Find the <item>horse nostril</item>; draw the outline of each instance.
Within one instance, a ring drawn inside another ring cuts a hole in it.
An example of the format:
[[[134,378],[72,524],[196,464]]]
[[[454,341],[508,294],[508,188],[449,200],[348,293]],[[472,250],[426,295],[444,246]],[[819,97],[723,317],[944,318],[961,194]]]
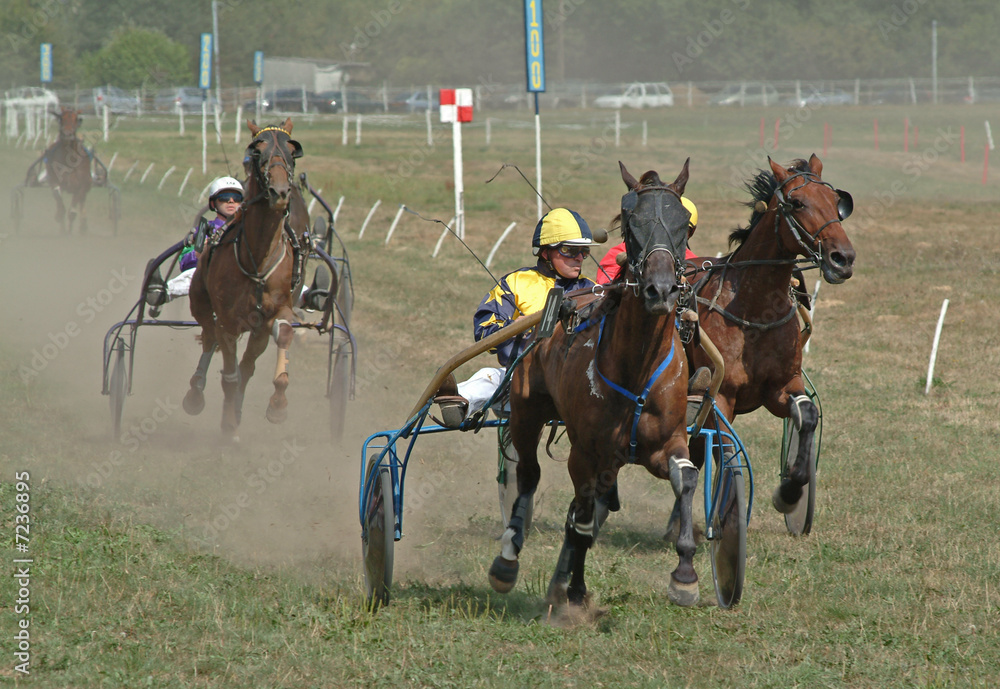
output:
[[[848,256],[843,253],[839,252],[832,252],[830,255],[831,262],[838,266],[845,267],[851,265],[853,262],[853,258]]]

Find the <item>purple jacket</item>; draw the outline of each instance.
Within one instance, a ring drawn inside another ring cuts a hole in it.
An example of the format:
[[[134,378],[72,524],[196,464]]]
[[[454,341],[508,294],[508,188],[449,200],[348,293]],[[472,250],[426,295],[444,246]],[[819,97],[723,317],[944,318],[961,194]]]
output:
[[[198,254],[194,250],[194,246],[186,246],[182,251],[179,261],[179,267],[182,272],[196,267],[198,258]],[[227,221],[220,216],[216,216],[213,220],[209,221],[207,233],[208,237],[213,236]],[[197,227],[194,232],[197,233]]]

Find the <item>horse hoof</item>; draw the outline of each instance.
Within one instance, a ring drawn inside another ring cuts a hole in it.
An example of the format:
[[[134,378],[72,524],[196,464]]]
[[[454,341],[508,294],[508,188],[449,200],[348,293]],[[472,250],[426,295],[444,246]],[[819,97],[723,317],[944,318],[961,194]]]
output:
[[[287,407],[279,409],[274,408],[273,406],[269,405],[266,410],[266,417],[268,421],[274,424],[280,424],[286,421],[288,415],[287,412]]]
[[[549,585],[545,600],[547,604],[557,607],[564,605],[568,602],[568,580],[562,580],[554,576]]]
[[[684,607],[690,607],[696,605],[700,600],[699,586],[697,581],[690,583],[683,583],[676,580],[672,576],[668,591],[668,599],[676,605]]]
[[[183,400],[182,405],[185,412],[190,415],[199,415],[204,408],[205,402],[203,392],[192,387],[186,394]]]
[[[493,589],[500,593],[507,593],[512,590],[517,580],[519,565],[517,560],[507,560],[501,556],[497,556],[492,564],[488,574],[490,584]]]
[[[801,497],[802,490],[800,486],[799,491],[799,497],[789,502],[781,495],[781,486],[776,488],[772,494],[772,503],[774,507],[779,513],[786,514],[791,513],[796,507],[798,502]]]

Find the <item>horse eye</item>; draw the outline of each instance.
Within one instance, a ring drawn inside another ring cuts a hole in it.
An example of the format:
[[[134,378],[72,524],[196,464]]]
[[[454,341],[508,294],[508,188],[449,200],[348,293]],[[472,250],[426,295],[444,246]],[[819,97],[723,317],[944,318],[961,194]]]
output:
[[[805,204],[800,201],[801,200],[795,199],[790,199],[790,203],[794,211],[795,210],[800,210],[805,208]]]

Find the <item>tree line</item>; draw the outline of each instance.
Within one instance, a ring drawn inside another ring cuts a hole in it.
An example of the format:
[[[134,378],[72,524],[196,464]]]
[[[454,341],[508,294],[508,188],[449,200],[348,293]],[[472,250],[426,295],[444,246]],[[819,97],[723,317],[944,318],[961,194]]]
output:
[[[931,25],[936,24],[938,76],[994,76],[1000,55],[1000,16],[993,0],[704,0],[617,0],[614,4],[589,0],[543,0],[547,80],[562,81],[797,79],[807,80],[930,76],[932,68]],[[223,87],[252,83],[252,53],[370,63],[374,81],[397,84],[517,82],[524,79],[524,9],[521,1],[448,0],[218,0],[220,64]],[[39,82],[39,43],[53,43],[55,86],[66,87],[111,83],[126,88],[195,84],[200,33],[212,31],[211,0],[0,0],[0,57],[6,87]]]

